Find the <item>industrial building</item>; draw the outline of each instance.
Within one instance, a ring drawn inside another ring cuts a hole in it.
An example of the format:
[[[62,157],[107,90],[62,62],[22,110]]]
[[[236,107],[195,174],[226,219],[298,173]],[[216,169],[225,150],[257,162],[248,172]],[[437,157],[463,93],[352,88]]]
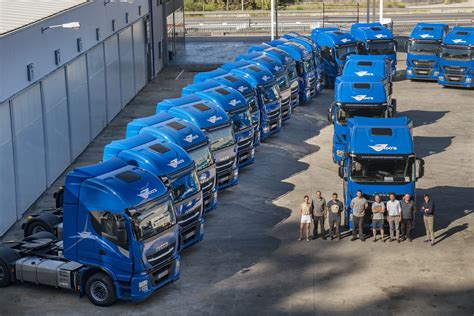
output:
[[[0,3],[0,203],[0,235],[4,234],[8,229],[83,151],[101,131],[134,97],[150,80],[158,76],[160,71],[175,54],[179,42],[184,39],[184,22],[183,1],[145,0],[108,0],[86,1],[82,0],[46,1],[5,1]]]

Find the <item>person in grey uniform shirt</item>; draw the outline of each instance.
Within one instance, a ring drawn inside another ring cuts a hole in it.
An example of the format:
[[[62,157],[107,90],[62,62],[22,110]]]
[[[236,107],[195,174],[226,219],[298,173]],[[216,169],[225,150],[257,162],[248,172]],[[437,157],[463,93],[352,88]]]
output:
[[[324,221],[326,208],[326,201],[322,196],[321,192],[317,190],[316,195],[316,199],[312,201],[313,205],[313,209],[312,207],[313,213],[313,239],[316,239],[318,235],[318,225],[319,223],[320,231],[320,235],[323,240],[326,240],[325,233]]]
[[[352,210],[352,222],[353,226],[352,233],[352,237],[351,241],[357,240],[357,229],[359,234],[359,238],[361,241],[365,241],[365,236],[363,230],[363,225],[365,213],[366,208],[368,207],[368,203],[366,199],[362,196],[362,192],[358,189],[356,197],[351,200],[350,206]]]

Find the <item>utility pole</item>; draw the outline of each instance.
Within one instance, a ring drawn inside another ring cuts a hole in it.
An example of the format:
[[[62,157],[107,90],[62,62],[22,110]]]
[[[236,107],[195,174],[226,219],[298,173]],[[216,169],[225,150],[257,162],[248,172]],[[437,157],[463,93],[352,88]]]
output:
[[[374,21],[375,23],[376,19],[376,0],[373,0],[372,9],[372,21]]]
[[[379,21],[382,25],[383,23],[383,0],[380,0],[379,3]]]
[[[277,38],[279,37],[278,30],[278,0],[275,0],[275,19],[276,29],[275,33]]]
[[[244,0],[241,0],[241,11],[244,11]]]
[[[271,19],[271,40],[273,41],[275,37],[274,23],[275,11],[275,0],[271,0],[271,7],[270,11]]]
[[[366,19],[367,23],[370,23],[370,0],[367,0],[367,12],[366,16],[367,14]]]

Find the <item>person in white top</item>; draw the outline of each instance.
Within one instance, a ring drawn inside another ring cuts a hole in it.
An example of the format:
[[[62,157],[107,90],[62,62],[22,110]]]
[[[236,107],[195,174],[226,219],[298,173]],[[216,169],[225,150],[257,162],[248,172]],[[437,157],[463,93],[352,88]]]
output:
[[[390,192],[389,200],[386,204],[386,208],[388,215],[388,221],[390,229],[390,242],[397,240],[398,243],[400,243],[400,224],[402,220],[402,215],[400,202],[395,199],[395,194]],[[396,234],[396,240],[394,237]]]

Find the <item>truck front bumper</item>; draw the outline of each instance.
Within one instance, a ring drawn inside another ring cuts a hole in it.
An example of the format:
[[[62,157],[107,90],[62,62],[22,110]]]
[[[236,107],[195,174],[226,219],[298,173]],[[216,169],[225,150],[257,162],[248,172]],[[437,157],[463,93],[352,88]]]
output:
[[[472,74],[468,74],[448,73],[441,73],[438,77],[438,82],[440,85],[461,87],[470,88],[474,87],[474,79]]]
[[[406,78],[412,80],[420,79],[423,80],[432,80],[436,81],[438,80],[439,70],[435,69],[431,67],[427,68],[415,67],[408,66],[406,70]]]

